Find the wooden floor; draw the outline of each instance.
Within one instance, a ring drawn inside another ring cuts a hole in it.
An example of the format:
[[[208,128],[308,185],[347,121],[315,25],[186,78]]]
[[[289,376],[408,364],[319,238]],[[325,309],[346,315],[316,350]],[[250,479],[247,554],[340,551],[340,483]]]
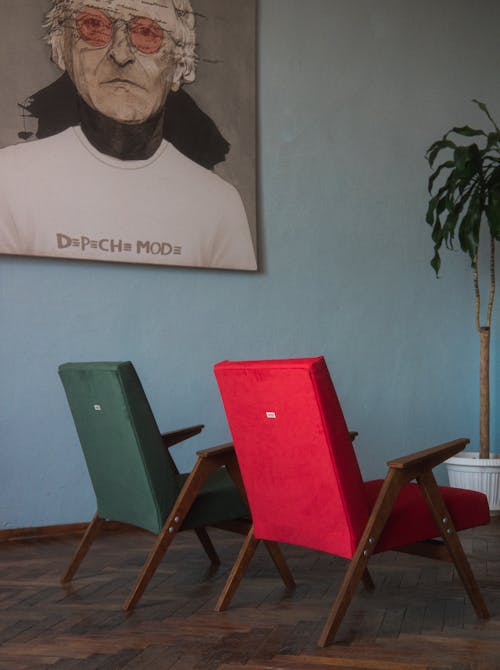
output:
[[[360,589],[349,609],[336,643],[326,650],[317,648],[316,642],[346,565],[344,561],[321,553],[284,546],[284,550],[297,582],[296,592],[287,595],[265,551],[260,548],[228,612],[217,614],[212,609],[242,540],[219,530],[211,533],[224,564],[213,574],[207,569],[208,561],[194,534],[185,533],[176,538],[139,605],[130,616],[121,612],[121,605],[133,583],[154,537],[140,532],[106,531],[95,543],[70,588],[62,589],[58,580],[76,544],[77,536],[0,543],[0,670],[20,670],[24,668],[162,670],[258,670],[285,668],[300,670],[342,669],[433,670],[500,670],[500,517],[489,526],[462,533],[463,542],[493,617],[487,623],[478,623],[451,566],[423,559],[391,553],[375,556],[370,567],[378,589],[371,594]]]

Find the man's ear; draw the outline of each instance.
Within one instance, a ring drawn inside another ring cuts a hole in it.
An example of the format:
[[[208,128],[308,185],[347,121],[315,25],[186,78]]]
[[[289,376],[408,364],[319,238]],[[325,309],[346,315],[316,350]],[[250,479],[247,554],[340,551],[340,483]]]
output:
[[[177,61],[175,65],[175,69],[170,90],[177,91],[185,83],[192,83],[195,79],[195,73],[194,60],[187,57],[183,54]]]
[[[64,55],[64,36],[59,34],[54,37],[51,42],[51,59],[63,72],[66,71],[66,67]]]
[[[170,88],[171,91],[178,91],[184,81],[184,76],[186,69],[184,63],[181,61],[176,64],[176,65]]]

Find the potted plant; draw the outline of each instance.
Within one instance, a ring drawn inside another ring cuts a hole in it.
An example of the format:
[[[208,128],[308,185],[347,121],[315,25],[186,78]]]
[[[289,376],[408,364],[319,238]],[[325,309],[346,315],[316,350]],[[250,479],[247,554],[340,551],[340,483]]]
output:
[[[441,265],[440,251],[443,244],[449,249],[453,249],[456,236],[462,251],[469,255],[471,261],[475,300],[475,322],[480,338],[480,439],[479,452],[464,452],[448,460],[447,465],[451,485],[483,491],[488,497],[491,511],[500,511],[500,457],[490,452],[490,399],[489,366],[491,322],[495,292],[495,242],[500,239],[500,130],[485,104],[474,100],[483,113],[487,116],[493,128],[489,132],[465,126],[452,128],[439,140],[433,143],[427,152],[426,157],[432,170],[428,185],[430,197],[426,218],[427,223],[432,227],[432,239],[434,243],[434,255],[430,263],[438,276]],[[483,323],[481,319],[481,300],[478,257],[481,239],[485,234],[488,238],[489,252],[489,298]]]

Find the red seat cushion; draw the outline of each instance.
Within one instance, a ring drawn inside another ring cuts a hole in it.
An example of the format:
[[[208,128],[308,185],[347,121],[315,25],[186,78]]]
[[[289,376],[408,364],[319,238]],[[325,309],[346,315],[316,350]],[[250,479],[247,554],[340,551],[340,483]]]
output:
[[[390,517],[374,552],[381,552],[413,543],[440,536],[440,533],[433,519],[422,492],[417,484],[409,483],[403,487],[394,506]],[[456,529],[461,530],[489,523],[489,509],[486,496],[480,492],[442,486],[440,490]],[[371,509],[374,505],[384,480],[373,480],[364,483],[367,499]]]

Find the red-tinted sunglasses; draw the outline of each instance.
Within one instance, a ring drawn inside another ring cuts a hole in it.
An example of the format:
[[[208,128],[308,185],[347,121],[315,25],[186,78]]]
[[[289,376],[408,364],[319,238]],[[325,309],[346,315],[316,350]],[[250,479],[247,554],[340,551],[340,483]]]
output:
[[[78,33],[85,42],[94,47],[103,47],[110,43],[113,37],[114,21],[103,11],[97,8],[88,6],[79,10],[76,19],[76,25]],[[162,47],[164,35],[163,30],[159,24],[151,18],[138,16],[125,23],[131,44],[139,51],[144,54],[154,54]]]

